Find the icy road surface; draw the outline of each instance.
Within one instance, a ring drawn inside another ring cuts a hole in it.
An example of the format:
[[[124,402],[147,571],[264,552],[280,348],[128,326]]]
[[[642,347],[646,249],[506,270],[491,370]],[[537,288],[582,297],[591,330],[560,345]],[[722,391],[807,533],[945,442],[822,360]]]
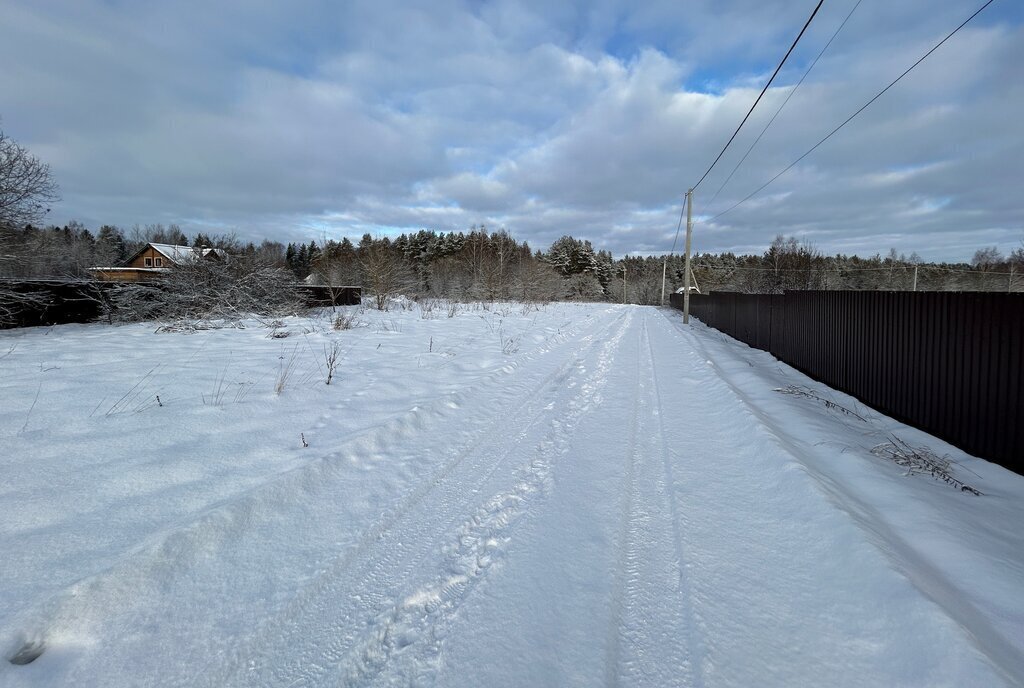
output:
[[[466,308],[452,319],[439,311],[360,312],[354,330],[334,332],[327,321],[286,321],[277,340],[262,327],[156,334],[153,326],[71,326],[0,333],[0,647],[9,661],[0,662],[0,686],[992,686],[1024,684],[1024,479],[894,422],[703,326],[684,327],[673,311],[637,307],[557,304],[534,310],[515,305]],[[903,470],[870,452],[889,433],[953,459],[957,477],[986,493],[978,497]],[[325,385],[324,349],[337,341],[344,355],[331,386]],[[864,421],[808,397],[774,391],[794,383],[857,413]]]

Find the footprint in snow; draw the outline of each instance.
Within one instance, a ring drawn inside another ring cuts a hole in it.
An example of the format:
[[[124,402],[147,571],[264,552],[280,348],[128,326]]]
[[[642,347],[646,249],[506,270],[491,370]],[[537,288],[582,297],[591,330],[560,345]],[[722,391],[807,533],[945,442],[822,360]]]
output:
[[[9,662],[14,665],[26,665],[34,661],[44,653],[45,649],[45,643],[40,640],[33,640],[25,643],[13,656],[9,657]]]

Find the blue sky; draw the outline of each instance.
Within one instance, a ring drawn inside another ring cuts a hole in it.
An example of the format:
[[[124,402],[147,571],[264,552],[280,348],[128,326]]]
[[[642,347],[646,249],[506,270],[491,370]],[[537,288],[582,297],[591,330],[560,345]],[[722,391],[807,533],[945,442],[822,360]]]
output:
[[[0,127],[51,165],[64,198],[52,211],[53,221],[122,225],[178,222],[187,232],[233,231],[243,238],[291,241],[430,228],[448,232],[480,224],[504,228],[541,249],[568,232],[616,253],[663,253],[671,246],[683,192],[710,164],[803,24],[815,3],[702,0],[698,2],[326,2],[126,2],[7,0],[0,8]],[[741,136],[696,194],[698,250],[761,252],[777,233],[800,236],[827,253],[915,252],[927,258],[965,260],[982,245],[1012,250],[1024,239],[1024,200],[1018,190],[1024,165],[1024,132],[1017,116],[1024,106],[1024,12],[1017,0],[999,0],[837,136],[761,194],[713,223],[706,220],[754,190],[821,138],[977,8],[975,2],[864,1],[756,148],[710,206],[716,190],[856,1],[828,0]]]

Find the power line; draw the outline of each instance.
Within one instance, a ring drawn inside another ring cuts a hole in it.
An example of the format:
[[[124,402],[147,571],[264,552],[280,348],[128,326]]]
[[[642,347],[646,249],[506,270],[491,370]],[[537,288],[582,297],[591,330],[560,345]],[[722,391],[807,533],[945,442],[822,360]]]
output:
[[[722,191],[767,131],[812,70],[859,6],[863,0],[857,0],[853,7],[825,45],[812,62],[797,83],[790,91],[784,100],[739,161],[708,202],[708,205],[712,205]]]
[[[674,254],[682,224],[682,222],[685,212],[685,200],[681,210],[679,220],[677,224],[677,228],[669,256],[670,255]]]
[[[797,44],[816,15],[822,5],[824,0],[819,0],[819,1],[813,12],[805,23],[800,32],[779,64],[746,115],[715,160],[702,176],[698,182],[691,190],[696,189],[717,163],[725,152],[749,117],[767,90]],[[674,238],[670,255],[674,254],[675,249],[681,229],[683,218],[685,214],[685,202],[681,209],[679,220],[677,224],[677,229]],[[807,74],[821,56],[824,51],[824,48],[801,79],[800,84],[807,75]],[[799,82],[796,88],[792,90],[784,103],[783,102],[783,107],[798,87],[799,87]],[[781,110],[781,106],[769,122],[769,126]],[[835,33],[825,47],[825,50],[835,37]],[[767,125],[757,139],[758,141],[767,129]],[[743,159],[745,160],[753,146],[748,150]],[[856,5],[860,5],[861,0],[858,0]],[[845,19],[842,25],[845,25],[846,21]],[[718,193],[717,191],[714,197],[717,197]],[[849,20],[849,14],[846,19]],[[729,178],[733,177],[731,173]],[[718,191],[721,192],[721,186]],[[843,28],[841,24],[840,29]],[[734,167],[733,174],[735,171]],[[756,146],[757,141],[755,141]]]
[[[808,272],[835,273],[870,272],[891,272],[900,271],[904,273],[911,271],[916,267],[923,273],[940,272],[955,274],[969,274],[988,275],[1002,277],[1024,277],[1021,273],[1013,271],[979,270],[963,268],[956,268],[927,264],[902,264],[891,267],[855,267],[851,266],[829,267],[780,268],[719,265],[705,265],[694,262],[693,270],[753,271],[758,272]]]
[[[757,189],[724,211],[710,218],[707,222],[712,222],[726,214],[753,197],[795,166],[862,112],[923,61],[991,4],[995,0],[988,0],[984,4],[962,23],[928,51],[888,85],[823,138],[789,165]]]
[[[753,111],[794,49],[822,5],[825,0],[819,0],[817,5],[792,44],[755,101],[737,128],[709,168],[704,173],[691,190],[695,190],[713,169],[734,139]]]

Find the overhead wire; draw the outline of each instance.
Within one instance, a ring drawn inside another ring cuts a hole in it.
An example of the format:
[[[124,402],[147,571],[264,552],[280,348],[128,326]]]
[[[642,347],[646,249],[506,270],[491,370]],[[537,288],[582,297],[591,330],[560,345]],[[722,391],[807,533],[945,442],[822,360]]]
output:
[[[768,130],[827,50],[859,6],[863,0],[857,0],[853,7],[809,66],[795,86],[791,89],[782,103],[741,158],[736,164],[728,176],[722,183],[707,204],[712,205],[719,195]]]
[[[825,0],[820,0],[815,8],[785,55],[739,125],[718,155],[691,190],[696,190],[722,157],[752,113],[802,37],[822,5]]]
[[[811,271],[833,273],[871,272],[892,272],[897,270],[908,271],[916,267],[924,273],[933,272],[940,272],[958,274],[974,274],[1004,277],[1019,277],[1024,278],[1024,274],[1013,271],[983,270],[947,267],[930,264],[901,264],[891,267],[855,267],[851,266],[831,267],[779,268],[720,265],[693,264],[693,270],[753,271],[754,272],[806,272]]]
[[[709,219],[706,223],[712,222],[725,215],[752,198],[766,188],[776,180],[795,166],[845,126],[873,103],[971,21],[990,5],[995,0],[987,0],[984,4],[957,27],[936,44],[895,79],[808,150],[786,167],[754,191],[728,208]]]
[[[785,63],[810,24],[823,4],[824,0],[820,0],[777,67],[757,98],[752,105],[739,125],[718,155],[709,167],[704,173],[695,185],[691,187],[691,191],[696,189],[712,170],[724,154],[746,122],[766,92]],[[685,213],[685,202],[684,202],[677,225],[677,229],[673,241],[672,249],[670,255],[674,253],[678,240],[681,229],[683,217]]]
[[[670,253],[668,254],[670,255],[674,254],[682,224],[682,222],[685,212],[685,201],[681,209],[679,220],[677,224],[677,228]]]

